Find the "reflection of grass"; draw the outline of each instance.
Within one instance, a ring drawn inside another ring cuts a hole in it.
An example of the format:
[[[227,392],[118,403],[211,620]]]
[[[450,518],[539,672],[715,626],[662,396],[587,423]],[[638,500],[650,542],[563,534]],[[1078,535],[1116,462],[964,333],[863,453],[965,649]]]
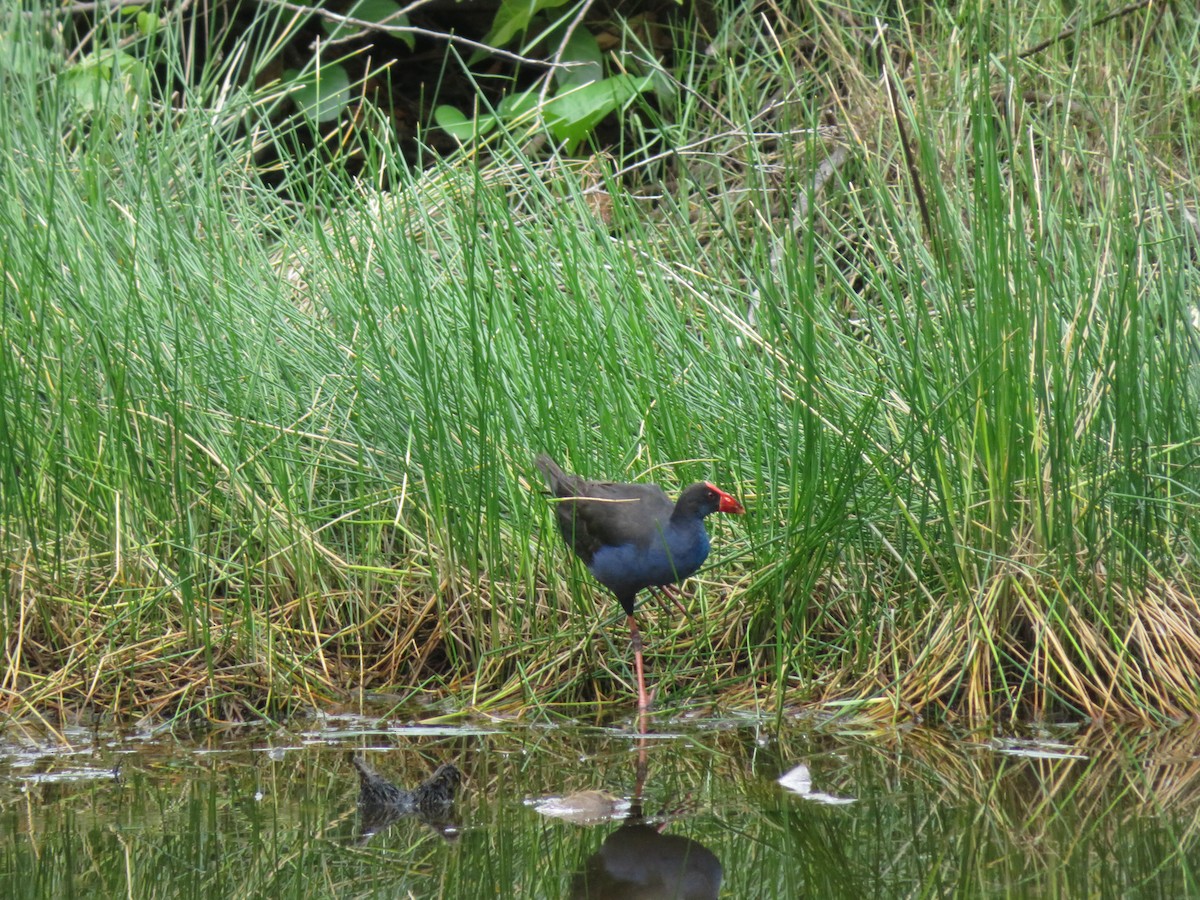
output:
[[[1085,759],[1034,759],[1002,755],[987,745],[929,729],[879,730],[864,737],[785,726],[769,733],[733,720],[683,723],[647,742],[641,811],[666,834],[689,838],[713,852],[724,867],[724,896],[906,897],[911,896],[1192,896],[1197,779],[1194,767],[1173,762],[1194,754],[1195,733],[1141,735],[1129,730],[1051,731],[1053,738]],[[558,897],[618,823],[583,826],[539,815],[526,800],[597,789],[631,800],[638,784],[636,737],[565,723],[451,736],[369,735],[372,764],[398,784],[416,784],[441,762],[455,762],[467,776],[453,809],[464,829],[452,845],[416,820],[402,820],[364,846],[357,841],[357,780],[346,753],[365,738],[255,729],[232,729],[209,735],[195,754],[186,739],[123,754],[123,782],[19,785],[29,769],[14,770],[0,784],[0,889],[6,897],[60,897],[70,892],[96,896],[201,894],[208,896],[504,896]],[[823,806],[785,792],[774,779],[801,760],[811,766],[815,787],[857,800],[848,806]],[[112,748],[101,740],[93,763],[113,765]],[[55,767],[49,751],[36,767]],[[264,742],[281,750],[264,754]]]
[[[353,701],[359,690],[439,695],[505,715],[538,704],[629,703],[629,662],[616,608],[561,552],[530,460],[541,449],[591,477],[713,480],[743,497],[752,513],[737,524],[713,521],[715,555],[693,591],[692,622],[646,607],[648,660],[662,699],[776,705],[837,700],[872,715],[1113,715],[1152,719],[1200,713],[1195,504],[1198,475],[1196,140],[1187,9],[1154,19],[1155,41],[1115,39],[1113,23],[1019,61],[1004,55],[1031,30],[1053,34],[1064,22],[1044,11],[892,29],[886,69],[847,20],[813,19],[769,36],[755,16],[728,15],[723,50],[677,72],[695,91],[662,100],[679,153],[604,183],[607,161],[545,167],[514,153],[481,169],[453,159],[420,174],[388,169],[389,194],[350,190],[326,157],[289,163],[288,187],[320,199],[318,215],[300,215],[248,175],[249,138],[192,104],[165,125],[146,111],[66,129],[39,66],[5,65],[0,162],[4,356],[0,359],[0,512],[6,573],[4,707],[20,714],[92,704],[119,711],[229,719]],[[850,150],[801,216],[799,199],[836,142]],[[652,206],[627,189],[642,177],[661,195]],[[391,158],[386,142],[362,133],[369,159]],[[609,187],[602,210],[579,187]],[[650,109],[630,134],[655,135]]]
[[[822,786],[858,796],[860,802],[850,809],[792,802],[777,809],[783,855],[800,869],[812,893],[827,896],[948,896],[1152,896],[1194,893],[1196,859],[1194,844],[1197,771],[1174,771],[1160,782],[1146,773],[1169,767],[1179,748],[1194,742],[1195,734],[1136,734],[1127,730],[1044,730],[1039,738],[1053,742],[1056,752],[1082,757],[1037,758],[1005,755],[986,742],[971,746],[937,731],[919,729],[875,736],[849,750],[827,737],[806,751],[817,756]],[[780,867],[768,854],[762,862],[769,872]],[[806,753],[794,745],[783,752]]]

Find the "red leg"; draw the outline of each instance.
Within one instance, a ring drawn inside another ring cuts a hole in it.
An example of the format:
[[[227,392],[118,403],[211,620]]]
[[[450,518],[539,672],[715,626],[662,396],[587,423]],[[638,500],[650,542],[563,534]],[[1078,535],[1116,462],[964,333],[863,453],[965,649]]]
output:
[[[651,703],[651,698],[647,693],[644,681],[643,647],[640,633],[633,615],[628,615],[627,620],[630,630],[632,647],[634,652],[635,670],[638,686],[638,708],[642,711],[648,710]]]
[[[679,591],[672,585],[663,585],[649,588],[649,590],[660,597],[664,597],[670,599],[680,611],[686,620],[691,618],[679,599],[681,595]]]

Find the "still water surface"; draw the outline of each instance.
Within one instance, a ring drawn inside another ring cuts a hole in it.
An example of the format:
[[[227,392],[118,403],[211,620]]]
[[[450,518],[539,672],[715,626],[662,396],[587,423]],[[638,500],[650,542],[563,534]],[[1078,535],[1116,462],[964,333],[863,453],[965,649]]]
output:
[[[336,717],[287,728],[243,727],[187,738],[177,734],[107,735],[68,729],[58,737],[10,724],[0,731],[0,898],[183,897],[645,898],[1102,897],[1200,897],[1200,736],[1190,730],[1156,733],[1070,728],[1001,735],[954,735],[923,728],[888,730],[739,718],[655,719],[644,736],[628,721],[605,727],[574,723],[414,725],[395,719]],[[445,762],[458,767],[464,778],[450,807],[382,818],[358,807],[359,781],[351,754],[401,788],[414,788]]]

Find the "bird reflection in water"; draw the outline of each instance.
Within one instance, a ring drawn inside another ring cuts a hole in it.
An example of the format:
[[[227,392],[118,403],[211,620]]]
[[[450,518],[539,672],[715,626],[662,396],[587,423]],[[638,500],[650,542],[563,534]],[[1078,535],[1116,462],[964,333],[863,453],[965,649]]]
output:
[[[359,754],[352,754],[350,759],[360,778],[358,841],[363,843],[401,819],[414,817],[432,828],[448,840],[457,839],[460,825],[452,817],[455,794],[462,778],[460,770],[452,764],[441,764],[432,775],[414,789],[403,789],[393,784],[371,769]]]
[[[572,882],[572,896],[581,900],[605,900],[610,897],[625,900],[708,900],[717,898],[723,878],[722,864],[709,849],[689,838],[661,833],[658,828],[639,822],[627,822],[607,837],[598,851],[589,858],[583,871],[575,875]]]
[[[640,737],[634,796],[628,802],[600,791],[581,791],[567,797],[550,799],[533,805],[543,814],[582,825],[619,821],[620,825],[588,859],[582,871],[576,873],[571,880],[571,896],[577,900],[668,900],[710,900],[718,897],[723,879],[723,868],[715,854],[701,843],[686,837],[663,833],[670,822],[650,824],[642,813],[642,798],[648,770],[645,716],[639,716]]]

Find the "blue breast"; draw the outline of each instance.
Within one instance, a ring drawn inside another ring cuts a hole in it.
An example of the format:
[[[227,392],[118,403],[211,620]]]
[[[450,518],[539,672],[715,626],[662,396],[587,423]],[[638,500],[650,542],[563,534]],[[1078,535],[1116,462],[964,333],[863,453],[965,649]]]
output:
[[[710,543],[701,519],[681,526],[670,524],[647,546],[639,546],[631,543],[615,546],[605,546],[595,552],[589,570],[596,579],[620,597],[630,595],[647,587],[678,583],[696,572],[708,556]]]

